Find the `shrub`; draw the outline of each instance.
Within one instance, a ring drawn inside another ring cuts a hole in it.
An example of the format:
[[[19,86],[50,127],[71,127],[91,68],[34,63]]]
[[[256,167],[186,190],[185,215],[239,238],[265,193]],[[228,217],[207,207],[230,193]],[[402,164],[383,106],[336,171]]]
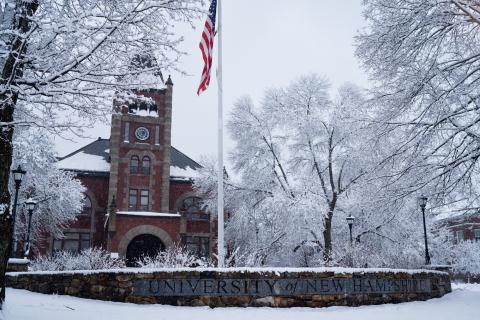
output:
[[[453,246],[453,262],[452,266],[454,272],[458,273],[474,275],[480,275],[480,245],[478,242],[470,241],[463,241]]]
[[[155,257],[145,256],[137,260],[136,263],[140,268],[168,268],[191,267],[209,267],[213,266],[212,262],[208,259],[204,258],[200,258],[195,255],[183,247],[177,246],[172,246],[164,251],[160,251]]]
[[[104,250],[97,248],[90,248],[84,250],[79,253],[74,253],[67,251],[59,251],[50,256],[41,256],[33,260],[30,266],[30,270],[35,271],[53,271],[76,270],[93,270],[104,269],[125,268],[125,261],[121,259],[114,259],[110,257],[110,253]]]

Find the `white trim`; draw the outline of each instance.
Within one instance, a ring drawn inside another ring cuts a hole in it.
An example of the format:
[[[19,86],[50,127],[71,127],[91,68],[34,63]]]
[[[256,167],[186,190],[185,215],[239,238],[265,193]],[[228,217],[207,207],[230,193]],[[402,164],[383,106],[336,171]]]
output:
[[[118,215],[129,215],[136,216],[155,217],[180,217],[182,216],[178,213],[165,213],[157,212],[139,211],[119,211],[115,213]]]
[[[466,223],[460,223],[447,226],[448,229],[450,229],[458,227],[473,227],[480,226],[480,222],[468,222]]]

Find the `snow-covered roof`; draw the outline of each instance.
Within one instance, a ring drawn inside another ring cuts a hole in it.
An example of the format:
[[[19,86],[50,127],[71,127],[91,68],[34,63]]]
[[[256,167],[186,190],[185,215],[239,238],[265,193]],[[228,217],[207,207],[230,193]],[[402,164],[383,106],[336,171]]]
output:
[[[110,143],[109,139],[97,138],[99,139],[73,152],[62,158],[60,158],[57,164],[60,169],[79,171],[98,172],[103,172],[110,173]]]
[[[198,173],[197,171],[201,166],[196,162],[175,148],[171,146],[171,154],[170,159],[171,157],[170,174],[171,178],[175,179],[180,178],[193,178],[197,177]]]
[[[61,169],[72,169],[82,171],[105,172],[110,172],[110,164],[103,157],[86,153],[83,150],[77,153],[66,159],[64,159],[58,162],[58,167]]]
[[[99,138],[98,139],[87,145],[59,159],[57,164],[59,168],[66,170],[93,173],[109,174],[110,170],[110,140]],[[197,176],[196,170],[201,167],[199,164],[174,147],[171,147],[170,175],[173,180],[189,180]]]

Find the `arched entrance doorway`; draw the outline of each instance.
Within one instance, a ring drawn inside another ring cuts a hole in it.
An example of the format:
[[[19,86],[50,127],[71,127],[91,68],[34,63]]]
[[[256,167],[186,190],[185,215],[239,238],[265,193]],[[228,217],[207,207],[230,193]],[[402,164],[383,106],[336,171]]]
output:
[[[156,255],[160,251],[164,250],[165,246],[163,242],[157,237],[153,235],[149,234],[143,234],[137,236],[131,240],[127,247],[126,256],[126,263],[128,267],[133,267],[137,266],[134,262],[143,256],[148,256],[152,257]]]

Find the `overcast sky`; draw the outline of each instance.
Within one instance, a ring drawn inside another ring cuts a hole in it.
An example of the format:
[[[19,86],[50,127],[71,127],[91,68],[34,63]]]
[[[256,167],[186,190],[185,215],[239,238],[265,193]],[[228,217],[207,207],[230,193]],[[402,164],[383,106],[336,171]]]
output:
[[[354,55],[353,37],[364,24],[362,15],[361,0],[340,1],[334,0],[223,0],[223,33],[224,47],[223,51],[224,97],[225,123],[233,103],[241,96],[250,95],[256,103],[261,99],[265,88],[288,85],[289,82],[305,74],[318,73],[329,78],[334,88],[348,81],[366,87],[367,81]],[[178,31],[186,37],[181,49],[189,54],[183,58],[179,67],[192,76],[171,75],[174,83],[173,101],[172,145],[197,160],[203,155],[216,155],[217,143],[217,95],[216,80],[214,75],[209,89],[199,97],[196,93],[203,64],[198,46],[204,21],[198,21],[196,30],[181,27]],[[83,146],[98,137],[109,138],[110,130],[108,125],[99,123],[94,129],[85,130],[91,138],[85,139],[74,138],[76,142],[57,139],[56,143],[58,154],[62,156]],[[225,145],[226,151],[235,146],[225,131]]]

